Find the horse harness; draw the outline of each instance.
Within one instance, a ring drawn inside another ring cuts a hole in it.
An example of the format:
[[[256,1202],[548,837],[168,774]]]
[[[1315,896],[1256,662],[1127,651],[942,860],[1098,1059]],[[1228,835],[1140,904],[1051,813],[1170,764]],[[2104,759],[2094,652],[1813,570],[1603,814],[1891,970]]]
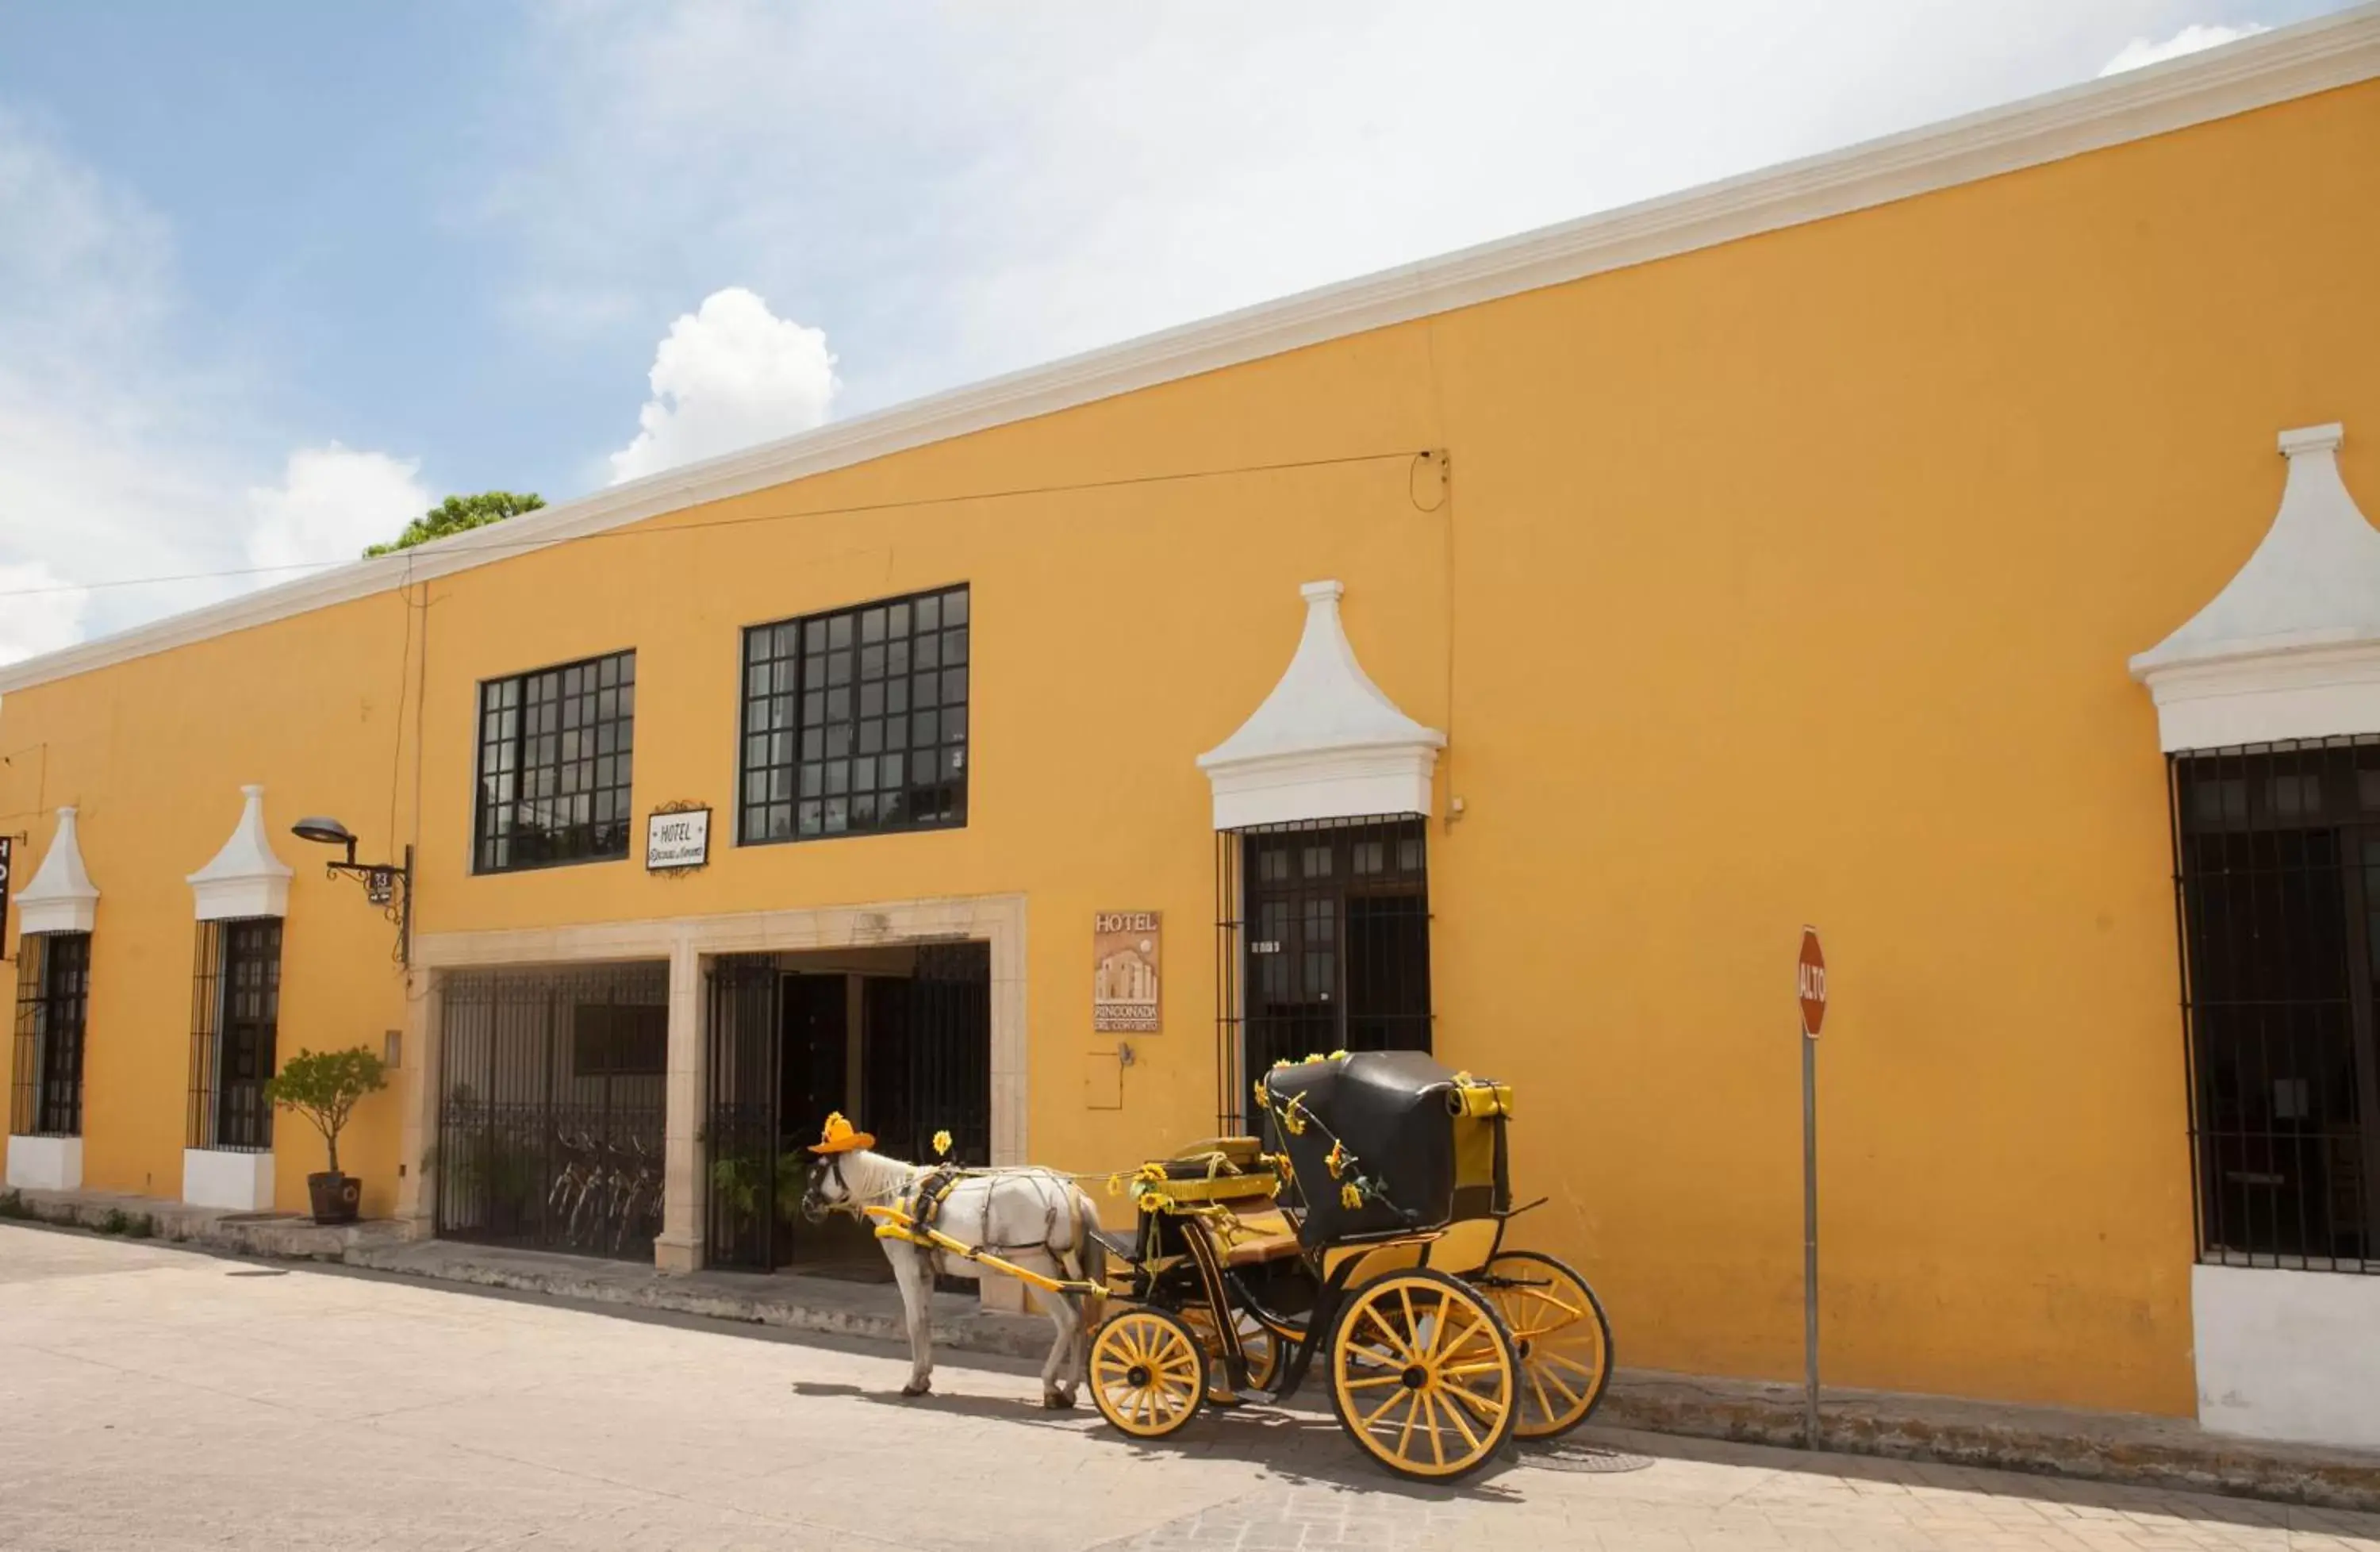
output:
[[[920,1230],[933,1229],[945,1201],[970,1172],[956,1166],[944,1164],[929,1169],[917,1178],[910,1191],[894,1204],[913,1226]],[[1042,1196],[1045,1207],[1045,1226],[1042,1240],[1011,1244],[991,1243],[993,1203],[991,1192],[987,1190],[984,1207],[983,1242],[962,1253],[969,1260],[979,1260],[985,1254],[997,1255],[1037,1248],[1062,1257],[1054,1239],[1062,1199],[1051,1203],[1036,1182],[1037,1194]],[[946,1252],[920,1249],[934,1275],[940,1275]]]

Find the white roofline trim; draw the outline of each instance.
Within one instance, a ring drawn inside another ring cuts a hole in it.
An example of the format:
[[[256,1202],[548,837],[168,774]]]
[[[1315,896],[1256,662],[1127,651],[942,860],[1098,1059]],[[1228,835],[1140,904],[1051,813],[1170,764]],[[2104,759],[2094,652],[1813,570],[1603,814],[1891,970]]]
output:
[[[2351,10],[2279,29],[2213,50],[1292,296],[852,418],[741,452],[683,467],[507,521],[496,533],[467,534],[267,588],[0,669],[0,693],[29,687],[687,508],[1317,344],[1996,176],[2216,120],[2380,77],[2380,0]]]

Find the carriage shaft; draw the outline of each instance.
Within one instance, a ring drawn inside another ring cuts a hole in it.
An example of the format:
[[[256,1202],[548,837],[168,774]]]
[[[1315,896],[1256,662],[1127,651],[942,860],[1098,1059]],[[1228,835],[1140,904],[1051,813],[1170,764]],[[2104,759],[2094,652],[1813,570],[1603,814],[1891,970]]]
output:
[[[1055,1279],[1031,1270],[953,1238],[935,1230],[917,1224],[907,1212],[896,1206],[868,1206],[862,1210],[877,1221],[874,1232],[877,1238],[895,1239],[959,1256],[1045,1291],[1080,1295],[1103,1294],[1110,1291],[1104,1284],[1082,1279]]]

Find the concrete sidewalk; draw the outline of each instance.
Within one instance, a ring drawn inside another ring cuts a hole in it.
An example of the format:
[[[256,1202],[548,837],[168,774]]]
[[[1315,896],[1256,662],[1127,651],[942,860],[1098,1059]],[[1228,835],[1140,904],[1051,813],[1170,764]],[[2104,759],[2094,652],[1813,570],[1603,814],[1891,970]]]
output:
[[[437,1241],[409,1242],[401,1224],[375,1222],[326,1230],[301,1219],[233,1214],[103,1193],[24,1192],[0,1195],[0,1215],[141,1235],[144,1219],[152,1236],[241,1255],[334,1262],[429,1282],[510,1290],[591,1308],[626,1307],[906,1346],[897,1295],[887,1286],[811,1277],[712,1271],[667,1276],[640,1264]],[[2359,1510],[2380,1510],[2380,1453],[2280,1444],[2210,1434],[2187,1420],[1835,1388],[1825,1392],[1821,1447],[1831,1451],[2250,1497]],[[1803,1400],[1799,1386],[1620,1368],[1597,1415],[1597,1425],[1750,1444],[1797,1447],[1803,1443]],[[1052,1336],[1047,1320],[987,1311],[972,1297],[937,1292],[931,1315],[939,1349],[1039,1360]]]

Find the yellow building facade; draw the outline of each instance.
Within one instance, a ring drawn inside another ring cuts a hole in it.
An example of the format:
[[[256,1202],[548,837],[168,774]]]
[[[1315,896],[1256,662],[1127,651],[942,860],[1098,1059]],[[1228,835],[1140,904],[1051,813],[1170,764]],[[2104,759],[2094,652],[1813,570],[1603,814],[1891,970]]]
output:
[[[1624,1364],[1789,1379],[1801,1364],[1800,1053],[1790,972],[1803,923],[1824,930],[1835,996],[1820,1049],[1823,1345],[1829,1384],[2188,1415],[2224,1425],[2208,1356],[2290,1376],[2243,1430],[2380,1443],[2380,1419],[2322,1388],[2340,1356],[2259,1348],[2241,1331],[2362,1318],[2370,1205],[2334,1158],[2324,1247],[2209,1228],[2247,1168],[2216,1158],[2183,1012],[2176,800],[2199,750],[2230,749],[2251,804],[2272,748],[2380,733],[2352,661],[2318,681],[2239,678],[2240,651],[2134,664],[2220,595],[2321,471],[2380,513],[2380,19],[2369,8],[2226,51],[1282,303],[815,432],[0,671],[0,811],[22,832],[11,1180],[302,1211],[320,1141],[286,1114],[267,1131],[226,1095],[301,1048],[394,1050],[397,1067],[342,1144],[369,1212],[464,1236],[531,1232],[577,1148],[613,1178],[609,1239],[550,1225],[549,1248],[643,1247],[667,1269],[751,1260],[730,1144],[781,1138],[827,1097],[929,1131],[958,1116],[983,1159],[1105,1171],[1216,1132],[1252,1061],[1305,1041],[1412,1043],[1515,1085],[1519,1238],[1578,1262],[1608,1300]],[[1158,1027],[1096,1027],[1102,916],[1153,914]],[[393,923],[290,827],[316,814],[342,820],[369,861],[412,859],[407,964]],[[536,1172],[499,1185],[489,1110],[536,1109]],[[701,867],[647,867],[649,820],[708,810]],[[2297,709],[2212,744],[2174,741],[2199,703]],[[2313,1121],[2312,1090],[2273,1088],[2258,1135]],[[67,992],[80,997],[79,1062],[42,1043]],[[2276,610],[2323,587],[2280,556]],[[2380,1118],[2353,1103],[2327,1130],[2347,1148]],[[905,742],[862,750],[863,722],[907,719]]]

